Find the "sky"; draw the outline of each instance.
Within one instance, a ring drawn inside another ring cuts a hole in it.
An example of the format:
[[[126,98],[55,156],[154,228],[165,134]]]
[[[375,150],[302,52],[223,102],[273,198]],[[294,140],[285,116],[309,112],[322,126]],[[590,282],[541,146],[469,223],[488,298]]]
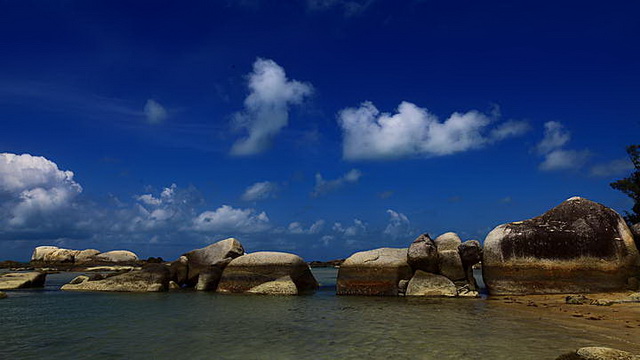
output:
[[[368,0],[110,1],[0,1],[0,259],[28,260],[35,246],[50,245],[76,249],[130,249],[143,258],[156,255],[172,261],[181,254],[231,236],[238,238],[248,252],[267,250],[293,252],[309,260],[327,260],[378,247],[405,247],[420,234],[458,233],[463,240],[484,238],[495,225],[535,217],[572,196],[583,196],[622,212],[631,208],[631,201],[608,185],[632,172],[624,146],[640,143],[640,6],[637,2]]]

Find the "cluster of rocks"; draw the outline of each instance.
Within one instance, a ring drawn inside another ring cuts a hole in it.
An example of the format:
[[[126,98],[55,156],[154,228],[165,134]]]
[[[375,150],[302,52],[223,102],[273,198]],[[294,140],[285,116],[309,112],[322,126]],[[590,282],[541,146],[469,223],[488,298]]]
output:
[[[43,287],[46,279],[46,273],[40,272],[19,272],[15,273],[0,273],[0,290],[11,290],[27,288],[32,288]]]
[[[640,360],[640,356],[624,351],[616,349],[604,347],[583,347],[573,352],[559,356],[556,360]]]
[[[478,241],[472,240],[463,243],[457,234],[448,232],[432,240],[428,234],[420,235],[408,248],[382,248],[356,253],[346,259],[339,269],[337,281],[337,295],[430,296],[454,297],[458,296],[477,297],[477,285],[473,276],[473,266],[481,261],[482,249]]]
[[[165,264],[147,264],[141,269],[105,277],[97,274],[92,276],[82,275],[63,286],[61,290],[80,291],[120,291],[143,292],[165,291],[171,289],[194,288],[201,291],[216,291],[222,293],[239,293],[295,295],[314,291],[318,288],[318,284],[306,262],[297,255],[279,252],[259,252],[246,254],[241,243],[236,238],[229,238],[200,249],[193,250],[181,256],[178,260]]]
[[[631,231],[620,215],[613,210],[595,202],[574,196],[540,216],[527,220],[500,225],[491,231],[485,239],[482,263],[483,279],[490,295],[508,295],[612,292],[638,289],[640,269],[640,256]],[[635,232],[640,227],[634,226]]]
[[[39,246],[34,249],[31,259],[31,264],[38,266],[82,265],[99,264],[126,263],[135,263],[139,260],[137,255],[131,251],[123,250],[115,250],[102,253],[98,250],[94,249],[76,250],[60,248],[53,246]]]

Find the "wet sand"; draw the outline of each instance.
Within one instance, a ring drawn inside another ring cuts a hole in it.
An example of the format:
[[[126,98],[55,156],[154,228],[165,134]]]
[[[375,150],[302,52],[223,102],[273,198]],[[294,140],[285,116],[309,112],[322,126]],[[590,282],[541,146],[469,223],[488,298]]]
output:
[[[546,322],[550,325],[585,332],[602,340],[602,345],[640,354],[640,302],[615,303],[608,306],[596,305],[587,303],[583,304],[567,304],[565,300],[566,294],[552,295],[504,296],[492,296],[487,299],[492,305],[504,308],[504,311],[516,312],[520,315],[526,316],[541,321]],[[619,293],[584,294],[589,300],[612,301],[629,300],[629,296],[632,292]]]

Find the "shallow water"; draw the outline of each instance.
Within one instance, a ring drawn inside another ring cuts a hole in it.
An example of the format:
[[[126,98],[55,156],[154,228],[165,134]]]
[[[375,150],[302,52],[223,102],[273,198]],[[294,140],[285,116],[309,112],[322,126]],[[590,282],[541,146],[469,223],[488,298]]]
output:
[[[315,295],[290,297],[227,295],[189,291],[173,293],[138,294],[116,293],[79,293],[58,291],[75,274],[49,274],[45,290],[9,291],[9,298],[0,301],[0,359],[59,359],[63,358],[128,359],[336,359],[554,359],[559,355],[579,347],[602,345],[585,333],[558,328],[544,323],[510,314],[482,299],[427,299],[335,296],[335,269],[313,269],[322,286]]]

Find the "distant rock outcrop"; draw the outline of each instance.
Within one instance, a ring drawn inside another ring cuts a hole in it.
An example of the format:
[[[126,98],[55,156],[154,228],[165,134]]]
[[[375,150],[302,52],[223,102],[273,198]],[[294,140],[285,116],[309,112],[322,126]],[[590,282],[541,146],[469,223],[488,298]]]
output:
[[[413,272],[407,261],[407,248],[380,248],[356,253],[347,258],[338,271],[337,284],[337,295],[380,295],[395,296],[399,294],[399,282],[402,280],[408,280],[412,277]]]
[[[38,272],[22,272],[18,273],[0,273],[0,290],[9,290],[27,288],[34,288],[43,287],[46,279],[46,273]]]
[[[34,249],[31,259],[31,263],[37,265],[70,266],[74,265],[89,266],[93,264],[118,263],[133,263],[139,260],[137,255],[131,251],[123,250],[116,250],[103,253],[95,249],[76,250],[59,248],[54,246],[39,246]]]
[[[98,276],[93,279],[87,276],[82,275],[75,278],[70,282],[62,286],[61,290],[72,291],[93,291],[116,292],[156,292],[168,290],[169,282],[170,272],[167,266],[159,264],[152,264],[140,270],[136,270],[121,274],[106,277]]]
[[[483,260],[483,276],[490,294],[588,293],[625,290],[637,274],[640,259],[630,231],[623,219],[615,211],[600,204],[581,198],[575,197],[564,202],[540,216],[528,220],[500,225],[488,234],[484,243]]]
[[[282,295],[290,295],[301,294],[314,291],[318,288],[318,284],[306,262],[297,255],[279,252],[257,252],[234,258],[224,269],[216,291],[223,293],[252,293]]]

